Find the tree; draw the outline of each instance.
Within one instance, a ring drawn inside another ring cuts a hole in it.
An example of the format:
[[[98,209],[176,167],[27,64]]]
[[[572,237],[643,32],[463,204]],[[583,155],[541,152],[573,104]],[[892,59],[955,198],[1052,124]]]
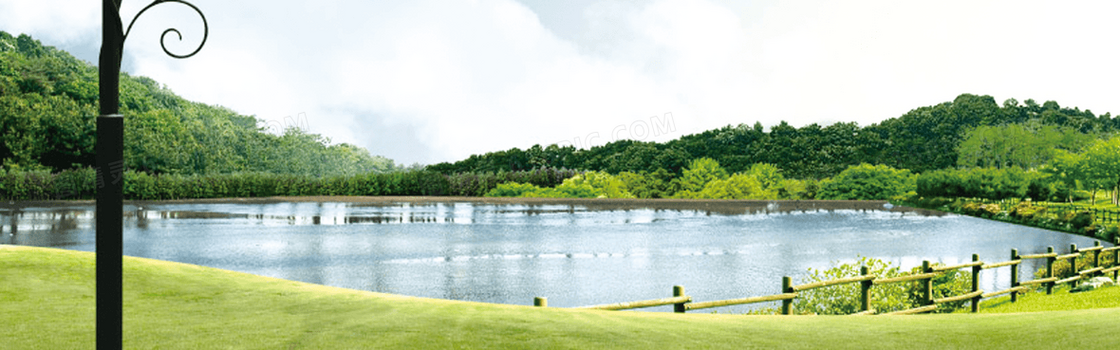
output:
[[[705,185],[702,191],[698,193],[694,193],[692,198],[717,199],[778,199],[777,191],[764,189],[762,182],[752,175],[741,173],[737,173],[725,179],[715,179]]]
[[[257,127],[257,118],[238,114],[228,109],[185,100],[154,80],[121,73],[121,113],[128,116],[125,146],[127,168],[158,174],[203,174],[256,171],[324,176],[370,171],[390,171],[395,169],[390,160],[373,155],[352,145],[331,145],[329,139],[297,129],[289,130],[279,137]],[[50,46],[46,46],[26,35],[15,37],[0,31],[0,166],[10,169],[48,169],[56,171],[93,166],[94,121],[97,99],[97,72],[94,66]]]
[[[698,192],[701,192],[708,183],[714,180],[723,180],[728,178],[729,176],[726,170],[722,168],[716,160],[709,158],[699,158],[691,161],[688,168],[684,170],[682,176],[673,181],[673,188],[675,193],[674,198],[695,198]]]
[[[1082,154],[1084,158],[1086,173],[1086,178],[1098,186],[1102,186],[1111,191],[1111,200],[1114,205],[1120,206],[1120,198],[1117,197],[1120,192],[1120,137],[1115,137],[1109,140],[1098,140]]]
[[[859,164],[861,165],[850,167],[833,178],[822,181],[820,191],[817,196],[818,199],[853,200],[884,200],[896,196],[904,195],[916,190],[915,181],[909,170],[900,170],[884,165]]]
[[[605,172],[593,171],[589,171],[565,180],[561,185],[556,187],[557,190],[563,191],[567,188],[578,188],[589,187],[594,189],[599,193],[599,197],[610,198],[634,198],[634,195],[628,191],[625,183],[620,179]]]
[[[1054,181],[1059,182],[1071,189],[1078,188],[1082,185],[1092,188],[1092,197],[1095,201],[1096,192],[1101,186],[1100,182],[1096,179],[1090,178],[1090,170],[1087,163],[1082,155],[1062,150],[1057,150],[1048,165],[1042,167],[1042,171],[1049,175]],[[1072,201],[1068,195],[1066,199]]]
[[[1087,144],[1093,138],[1072,128],[1049,125],[1034,125],[1010,124],[1001,126],[978,126],[966,130],[964,139],[956,149],[959,154],[958,165],[964,167],[993,167],[997,168],[1016,167],[1027,169],[1036,168],[1048,162],[1060,150],[1077,151]]]
[[[624,182],[629,192],[638,198],[666,198],[672,195],[670,184],[673,175],[664,169],[659,169],[653,173],[642,171],[640,173],[626,172],[619,173],[617,177]]]

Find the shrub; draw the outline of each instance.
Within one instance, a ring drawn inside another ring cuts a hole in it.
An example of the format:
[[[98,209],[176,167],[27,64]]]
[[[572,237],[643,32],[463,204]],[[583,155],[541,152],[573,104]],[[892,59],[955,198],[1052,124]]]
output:
[[[1034,206],[1030,201],[1024,201],[1016,205],[1010,212],[1011,216],[1019,220],[1028,221],[1035,219],[1046,213],[1047,208],[1042,206]]]
[[[595,197],[616,198],[634,198],[634,195],[629,192],[626,185],[621,179],[604,172],[592,171],[581,173],[563,181],[562,185],[555,187],[559,191],[570,193],[578,193],[582,194],[592,192],[596,192]]]
[[[963,202],[959,207],[958,211],[962,213],[967,215],[978,216],[981,212],[981,204],[977,202],[973,202],[969,201],[970,202]]]
[[[1102,226],[1093,231],[1096,237],[1109,242],[1116,242],[1117,238],[1120,237],[1120,227],[1114,225],[1110,226]]]
[[[54,184],[50,194],[51,198],[56,199],[86,199],[93,198],[96,193],[96,171],[92,168],[81,168],[79,169],[65,170],[55,175]]]
[[[1070,224],[1074,230],[1082,230],[1092,225],[1094,221],[1093,212],[1089,211],[1072,211],[1072,210],[1064,213],[1061,218]]]
[[[859,283],[849,283],[841,285],[819,288],[798,293],[798,298],[794,299],[794,307],[797,312],[822,315],[844,315],[859,312],[861,305],[861,295]],[[838,264],[834,263],[834,267],[824,270],[809,269],[808,274],[801,283],[811,283],[849,277],[860,276],[860,266],[868,266],[870,274],[885,278],[897,277],[903,275],[899,268],[881,260],[867,257],[860,257],[855,263],[845,264]],[[910,308],[911,303],[906,297],[906,285],[899,283],[874,286],[871,290],[871,307],[881,313],[902,310]]]
[[[521,197],[527,193],[532,193],[540,190],[540,187],[530,184],[525,184],[512,182],[498,185],[496,188],[486,193],[485,197]]]
[[[933,294],[930,298],[935,299],[966,294],[971,292],[971,274],[958,269],[945,272],[937,276],[932,279],[932,290]],[[923,282],[918,281],[907,283],[907,298],[910,302],[911,307],[917,307],[921,305],[922,298],[924,297],[924,287]],[[951,312],[961,308],[971,301],[968,300],[939,304],[936,312]],[[914,267],[909,274],[917,274],[921,273],[921,267]],[[931,266],[939,266],[943,264],[934,264]]]
[[[794,302],[795,311],[804,314],[837,315],[853,314],[860,311],[861,303],[860,287],[857,282],[815,289],[800,292]],[[871,307],[878,313],[883,313],[908,309],[920,306],[923,296],[923,285],[921,281],[905,283],[896,283],[877,285],[871,288]],[[802,283],[810,283],[859,276],[861,266],[868,266],[870,274],[883,278],[889,278],[922,273],[919,266],[908,272],[903,272],[897,267],[887,262],[872,258],[860,257],[856,263],[848,264],[839,264],[826,270],[809,269],[809,274]],[[932,278],[933,299],[964,294],[971,292],[971,275],[960,270],[953,270]],[[966,301],[940,304],[937,312],[951,312],[970,302]],[[768,313],[773,311],[759,311],[759,313]]]
[[[980,206],[981,213],[986,216],[993,217],[998,215],[1002,213],[1003,211],[999,204],[995,203],[991,203],[989,204],[985,204]]]
[[[1053,276],[1060,279],[1073,276],[1068,259],[1054,260],[1053,269],[1054,269]],[[1090,268],[1093,254],[1089,253],[1077,258],[1075,262],[1078,272]],[[1115,261],[1114,255],[1117,251],[1103,252],[1099,260],[1101,262],[1100,266],[1109,267],[1113,266]],[[1035,279],[1046,278],[1046,268],[1041,266],[1034,274]],[[1043,285],[1039,285],[1039,289],[1045,288]]]

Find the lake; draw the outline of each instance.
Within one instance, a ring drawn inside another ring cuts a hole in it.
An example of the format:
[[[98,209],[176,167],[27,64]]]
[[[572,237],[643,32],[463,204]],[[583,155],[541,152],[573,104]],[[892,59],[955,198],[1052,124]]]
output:
[[[186,203],[135,203],[125,206],[124,251],[126,255],[194,264],[304,282],[371,291],[426,297],[496,303],[531,305],[534,296],[548,297],[550,306],[567,307],[668,297],[674,285],[683,285],[696,302],[779,293],[782,276],[791,276],[797,284],[810,268],[826,269],[836,262],[853,262],[860,256],[880,258],[909,269],[926,260],[948,264],[967,262],[975,252],[986,262],[1008,261],[1012,247],[1024,254],[1044,252],[1049,245],[1064,254],[1071,243],[1091,247],[1092,238],[957,215],[864,202],[821,204],[810,202],[720,202],[707,207],[696,202],[581,202],[555,205],[548,202],[510,203],[461,200],[444,202],[438,201],[355,203],[336,202]],[[0,208],[0,243],[93,251],[95,244],[93,204],[59,204],[32,206],[10,203]],[[1009,268],[982,271],[981,288],[990,291],[1009,287]],[[1045,263],[1041,259],[1024,264],[1024,280]],[[715,309],[721,312],[744,312],[752,305]],[[669,311],[669,306],[650,310]]]

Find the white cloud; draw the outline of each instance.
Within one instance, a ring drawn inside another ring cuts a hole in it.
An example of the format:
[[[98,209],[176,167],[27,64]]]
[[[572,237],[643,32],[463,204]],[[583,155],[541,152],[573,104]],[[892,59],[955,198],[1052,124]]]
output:
[[[78,40],[87,39],[92,32],[100,33],[101,11],[100,2],[90,1],[66,1],[62,2],[35,0],[5,0],[0,6],[0,29],[14,34],[23,33],[36,33],[35,38],[49,45],[58,45],[72,43]]]

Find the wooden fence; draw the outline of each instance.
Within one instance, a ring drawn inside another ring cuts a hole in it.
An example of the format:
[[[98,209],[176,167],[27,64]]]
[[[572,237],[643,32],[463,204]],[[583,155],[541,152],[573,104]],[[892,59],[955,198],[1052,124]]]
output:
[[[920,273],[883,279],[869,273],[867,266],[861,267],[861,275],[798,285],[793,285],[790,276],[782,277],[781,294],[701,302],[695,302],[686,294],[683,286],[673,286],[673,297],[666,298],[587,306],[578,308],[608,310],[623,310],[670,305],[674,305],[674,312],[681,313],[688,311],[728,306],[781,301],[781,315],[793,315],[793,300],[797,298],[799,292],[826,287],[854,283],[860,283],[861,310],[853,315],[876,315],[876,310],[871,309],[871,288],[877,285],[918,281],[922,284],[921,306],[887,313],[883,315],[899,315],[924,313],[936,310],[939,304],[970,300],[972,312],[977,312],[981,299],[1010,294],[1011,302],[1016,302],[1020,293],[1036,285],[1045,286],[1048,295],[1052,293],[1054,286],[1069,283],[1072,288],[1080,279],[1112,273],[1114,281],[1120,274],[1120,238],[1117,238],[1117,246],[1104,248],[1098,240],[1093,247],[1079,249],[1076,245],[1070,245],[1070,253],[1058,255],[1051,246],[1046,253],[1020,255],[1017,249],[1011,249],[1010,260],[992,263],[981,262],[977,254],[973,254],[971,262],[948,266],[932,266],[929,261],[923,261]],[[944,273],[966,268],[971,270],[971,291],[961,295],[933,298],[932,279]],[[979,275],[981,271],[1006,267],[1011,269],[1011,287],[1003,290],[988,292],[979,289]],[[1020,264],[1026,259],[1046,259],[1046,277],[1027,281],[1020,281]],[[1060,279],[1054,275],[1054,262],[1068,259],[1072,272],[1069,277]],[[1091,255],[1089,267],[1084,270],[1077,271],[1076,259]],[[1113,262],[1106,267],[1101,261],[1101,253],[1113,251]],[[538,296],[534,301],[534,306],[547,307],[547,299]]]
[[[1036,202],[1035,205],[1043,206],[1045,207],[1081,211],[1088,211],[1092,213],[1095,222],[1100,223],[1120,223],[1120,210],[1116,209],[1105,209],[1077,204],[1069,203]]]

